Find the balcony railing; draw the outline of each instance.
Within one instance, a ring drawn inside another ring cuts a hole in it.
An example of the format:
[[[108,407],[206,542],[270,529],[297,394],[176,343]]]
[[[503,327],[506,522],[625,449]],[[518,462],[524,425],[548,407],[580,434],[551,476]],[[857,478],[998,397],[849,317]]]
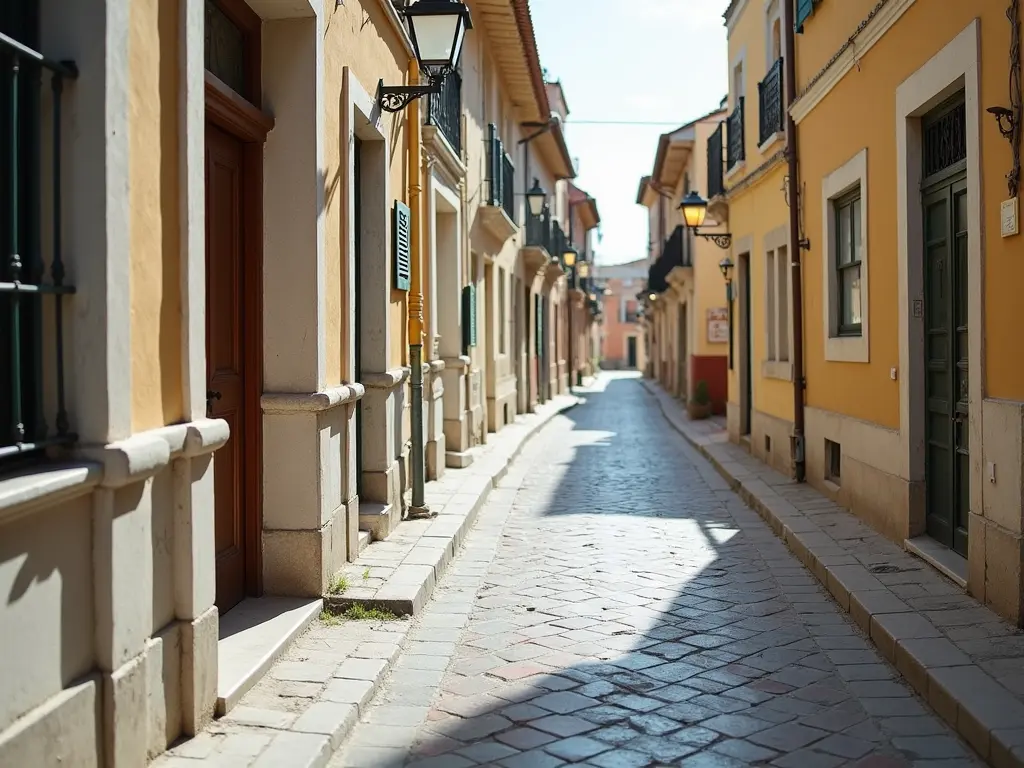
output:
[[[740,96],[734,109],[727,119],[727,167],[730,171],[738,164],[745,160],[744,108],[744,97]]]
[[[723,129],[724,123],[720,123],[709,138],[707,146],[707,193],[710,200],[724,193],[723,166]]]
[[[426,123],[437,127],[457,154],[461,153],[461,123],[462,103],[461,98],[462,80],[461,76],[457,71],[453,71],[445,77],[439,94],[429,95]]]
[[[502,152],[502,186],[501,203],[504,210],[509,217],[514,223],[517,219],[515,206],[514,183],[514,168],[509,154]]]
[[[74,63],[53,61],[19,41],[0,33],[0,153],[0,276],[0,358],[4,363],[0,381],[0,462],[56,444],[74,442],[65,403],[63,345],[63,298],[75,289],[65,284],[61,223],[62,205],[62,89],[65,80],[78,77]],[[55,431],[51,432],[46,421],[47,406],[52,403]],[[52,371],[51,387],[44,388],[44,368]],[[52,308],[54,319],[44,322],[43,309]],[[53,355],[52,369],[44,363],[44,352]],[[43,136],[44,114],[49,136]],[[45,166],[48,178],[42,179]]]
[[[781,56],[776,60],[763,80],[758,84],[759,96],[759,145],[763,144],[776,134],[784,131],[783,108],[783,60]]]
[[[543,248],[553,255],[552,250],[552,230],[549,210],[546,206],[540,215],[535,215],[527,211],[525,243],[526,247],[536,247]]]
[[[488,204],[492,206],[501,206],[510,219],[515,222],[514,168],[511,159],[505,151],[494,124],[490,124],[488,128],[488,163],[490,187]]]

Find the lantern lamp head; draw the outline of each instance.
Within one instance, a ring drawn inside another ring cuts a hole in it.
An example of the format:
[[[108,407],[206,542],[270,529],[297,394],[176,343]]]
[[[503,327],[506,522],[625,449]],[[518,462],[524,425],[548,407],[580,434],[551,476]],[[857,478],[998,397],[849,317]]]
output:
[[[458,63],[466,33],[472,26],[470,10],[461,0],[418,0],[405,8],[404,15],[409,22],[410,34],[419,67],[431,77],[441,77],[454,70]]]
[[[695,191],[691,191],[684,197],[679,206],[682,213],[685,224],[688,228],[697,229],[703,225],[707,214],[708,203]]]
[[[546,192],[541,186],[538,179],[534,177],[533,185],[526,195],[529,211],[534,216],[541,216],[546,202]]]
[[[727,283],[731,283],[732,273],[734,265],[732,261],[728,256],[719,262],[720,269]]]

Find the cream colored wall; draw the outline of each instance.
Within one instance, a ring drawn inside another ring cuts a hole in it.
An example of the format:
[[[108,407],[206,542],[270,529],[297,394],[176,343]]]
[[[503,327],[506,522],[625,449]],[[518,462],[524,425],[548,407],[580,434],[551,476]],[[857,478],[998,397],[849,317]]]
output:
[[[342,214],[342,175],[349,170],[341,165],[347,155],[340,143],[344,136],[341,123],[343,69],[347,66],[368,95],[375,95],[378,79],[390,86],[406,83],[409,58],[398,35],[391,27],[378,0],[350,0],[344,4],[329,4],[324,43],[325,171],[326,237],[326,353],[328,384],[339,384],[345,377],[343,334],[343,318],[353,310],[343,304],[343,280],[348,280],[342,260],[349,222]],[[399,200],[408,204],[407,124],[409,109],[396,114],[381,111],[380,118],[384,135],[388,138],[390,156],[389,201]],[[392,368],[408,363],[408,341],[406,293],[392,290],[389,316],[392,330],[389,364]],[[390,251],[380,257],[391,259]]]
[[[179,0],[137,0],[130,5],[129,72],[130,85],[129,134],[129,183],[131,272],[131,329],[132,429],[137,431],[158,427],[180,420],[183,416],[181,338],[179,178]]]
[[[462,58],[464,131],[463,136],[467,169],[467,199],[466,222],[472,251],[491,264],[490,271],[480,268],[477,289],[479,345],[470,352],[473,369],[479,371],[481,396],[493,400],[491,408],[500,409],[507,402],[515,403],[515,379],[514,332],[512,326],[512,276],[516,273],[517,259],[524,234],[523,228],[502,242],[481,223],[480,207],[486,203],[489,190],[487,148],[488,124],[493,123],[514,167],[515,221],[521,225],[524,217],[524,179],[527,173],[519,140],[522,136],[520,120],[506,94],[498,63],[491,54],[485,29],[480,25],[467,36]],[[499,323],[501,315],[497,302],[500,295],[497,282],[502,273],[506,283],[504,292],[506,327],[505,352],[499,352]],[[535,151],[531,151],[529,176],[538,176],[550,194],[554,194],[554,184],[549,173],[545,172]],[[494,425],[495,412],[491,412],[488,420]],[[489,286],[484,282],[489,273],[491,282]]]

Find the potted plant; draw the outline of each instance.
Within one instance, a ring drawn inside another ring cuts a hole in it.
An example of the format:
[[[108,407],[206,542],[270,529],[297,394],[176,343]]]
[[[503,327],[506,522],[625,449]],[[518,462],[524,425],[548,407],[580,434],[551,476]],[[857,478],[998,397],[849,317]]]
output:
[[[688,405],[689,414],[691,419],[705,419],[709,418],[712,412],[712,405],[707,382],[703,380],[699,380],[696,384],[693,395],[690,399]]]

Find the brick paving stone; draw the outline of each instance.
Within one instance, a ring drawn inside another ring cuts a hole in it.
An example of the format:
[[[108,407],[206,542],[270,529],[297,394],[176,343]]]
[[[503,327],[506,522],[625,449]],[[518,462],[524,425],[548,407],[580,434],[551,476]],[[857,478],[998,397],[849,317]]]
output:
[[[893,768],[951,760],[981,766],[966,746],[929,710],[762,520],[739,499],[709,464],[670,427],[646,390],[628,376],[602,375],[577,409],[550,422],[527,447],[495,490],[405,641],[360,636],[353,657],[397,661],[386,684],[330,766],[342,768],[360,744],[371,744],[374,725],[418,728],[418,741],[404,756],[406,766],[427,759],[452,768],[471,762],[510,768],[552,768],[566,764],[615,768],[666,765],[713,768],[753,765]],[[942,593],[867,570],[900,551],[863,545],[861,529],[807,488],[775,484],[770,490],[817,522],[833,543],[828,555],[849,579],[876,586],[856,594],[874,611],[898,614],[921,609],[944,635],[989,644],[1004,637],[957,599],[956,591]],[[933,637],[906,641],[917,655],[948,653]],[[902,636],[901,618],[885,624]],[[300,682],[317,671],[295,671]]]

